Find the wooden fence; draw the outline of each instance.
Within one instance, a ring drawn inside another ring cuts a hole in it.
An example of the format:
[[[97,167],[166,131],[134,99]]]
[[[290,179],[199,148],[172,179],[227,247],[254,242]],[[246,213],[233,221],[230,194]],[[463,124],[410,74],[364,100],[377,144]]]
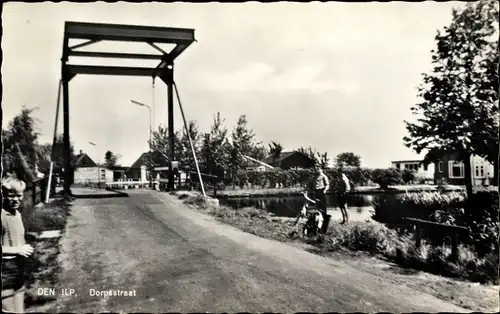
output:
[[[26,183],[26,188],[24,192],[24,202],[31,204],[33,206],[45,201],[47,184],[48,184],[48,175],[47,177],[36,179],[34,181]],[[51,196],[55,195],[55,186],[56,188],[55,178],[53,177],[51,186],[52,184]]]
[[[414,227],[416,246],[419,249],[421,245],[421,241],[422,229],[431,230],[435,230],[442,235],[442,238],[449,237],[451,238],[451,260],[454,261],[458,260],[459,253],[458,249],[459,245],[459,236],[467,232],[469,230],[465,227],[461,226],[450,225],[423,220],[419,219],[409,218],[403,218],[404,222]]]

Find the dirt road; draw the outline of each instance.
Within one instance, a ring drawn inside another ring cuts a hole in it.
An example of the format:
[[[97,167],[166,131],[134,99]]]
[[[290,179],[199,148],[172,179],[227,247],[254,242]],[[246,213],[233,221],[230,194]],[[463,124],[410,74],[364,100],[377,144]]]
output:
[[[77,199],[72,207],[72,214],[62,244],[61,260],[63,271],[56,293],[60,294],[61,289],[74,289],[77,295],[67,296],[59,295],[55,303],[31,310],[39,311],[104,312],[243,312],[328,312],[332,311],[347,312],[464,312],[468,311],[428,295],[405,287],[386,283],[382,277],[360,271],[345,263],[318,256],[279,242],[259,238],[218,222],[212,218],[188,208],[173,196],[147,191],[129,192],[129,197],[102,199]],[[135,290],[135,296],[98,297],[90,295],[90,290]]]

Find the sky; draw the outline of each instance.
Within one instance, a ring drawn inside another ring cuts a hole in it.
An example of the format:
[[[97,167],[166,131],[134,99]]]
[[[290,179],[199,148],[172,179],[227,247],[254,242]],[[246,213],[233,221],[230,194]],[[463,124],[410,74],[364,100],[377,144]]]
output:
[[[3,124],[7,124],[24,106],[37,107],[36,116],[42,144],[51,141],[54,130],[58,83],[60,78],[63,31],[65,21],[91,22],[193,28],[196,41],[176,59],[174,75],[187,120],[197,120],[201,132],[209,131],[215,113],[220,112],[230,130],[234,127],[240,115],[246,114],[249,126],[264,144],[274,141],[280,142],[286,151],[310,146],[333,157],[342,152],[353,152],[361,157],[363,167],[389,167],[391,161],[421,158],[403,144],[402,138],[407,134],[404,121],[414,119],[409,109],[418,101],[416,88],[422,81],[422,73],[431,70],[431,51],[435,46],[434,38],[438,30],[450,24],[452,9],[463,7],[464,2],[427,2],[361,3],[326,2],[265,4],[252,2],[237,4],[205,3],[55,3],[5,3],[2,12],[3,35],[2,42]],[[158,78],[153,89],[151,78],[83,75],[78,75],[69,83],[70,117],[70,136],[77,152],[81,149],[96,161],[103,161],[106,150],[122,155],[119,161],[122,165],[130,165],[148,148],[149,128],[149,114],[147,108],[132,105],[130,99],[154,106],[153,130],[167,123],[167,88]],[[124,43],[101,42],[80,49],[86,51],[141,53],[156,53],[154,49],[145,43],[128,44]],[[75,58],[68,63],[86,65],[156,66],[158,62],[130,60]],[[176,104],[174,117],[176,129],[183,127],[180,111]],[[62,112],[58,126],[58,133],[62,132]]]

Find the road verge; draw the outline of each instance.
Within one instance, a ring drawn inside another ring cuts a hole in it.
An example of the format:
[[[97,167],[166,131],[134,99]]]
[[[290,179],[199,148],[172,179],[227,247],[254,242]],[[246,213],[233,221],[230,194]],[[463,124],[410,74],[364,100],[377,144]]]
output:
[[[243,231],[265,238],[289,243],[295,246],[302,244],[303,248],[313,253],[338,259],[346,260],[366,271],[373,272],[390,280],[400,282],[460,306],[476,311],[490,311],[498,309],[498,285],[484,284],[469,281],[475,277],[467,277],[464,267],[472,261],[483,266],[483,273],[487,271],[494,272],[487,260],[477,261],[471,253],[462,247],[461,253],[461,263],[451,263],[442,257],[445,255],[441,248],[436,249],[425,245],[422,250],[416,250],[413,240],[406,238],[401,239],[395,232],[376,222],[354,222],[344,226],[334,223],[330,227],[325,240],[320,243],[313,240],[289,238],[288,234],[294,227],[294,220],[276,217],[265,211],[250,207],[235,210],[225,206],[218,206],[204,200],[199,194],[191,192],[180,192],[175,194],[185,204],[197,210],[213,216],[219,221],[238,228]]]

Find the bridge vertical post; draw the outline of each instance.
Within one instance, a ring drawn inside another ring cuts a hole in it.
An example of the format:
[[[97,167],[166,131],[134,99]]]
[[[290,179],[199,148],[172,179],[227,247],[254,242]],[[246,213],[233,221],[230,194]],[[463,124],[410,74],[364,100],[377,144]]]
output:
[[[70,147],[69,104],[69,82],[71,78],[68,67],[66,63],[68,60],[68,39],[64,37],[64,46],[63,51],[61,73],[62,84],[63,94],[63,141],[64,163],[64,184],[63,191],[65,196],[71,196],[71,179],[72,167],[71,162]]]
[[[169,144],[170,148],[169,153],[169,158],[170,170],[168,176],[168,183],[167,190],[172,191],[174,190],[175,182],[175,176],[172,167],[172,162],[175,161],[175,143],[174,120],[174,94],[173,90],[174,76],[174,64],[172,59],[168,59],[166,69],[165,67],[163,75],[165,81],[167,85],[167,89],[168,115],[168,128]]]

